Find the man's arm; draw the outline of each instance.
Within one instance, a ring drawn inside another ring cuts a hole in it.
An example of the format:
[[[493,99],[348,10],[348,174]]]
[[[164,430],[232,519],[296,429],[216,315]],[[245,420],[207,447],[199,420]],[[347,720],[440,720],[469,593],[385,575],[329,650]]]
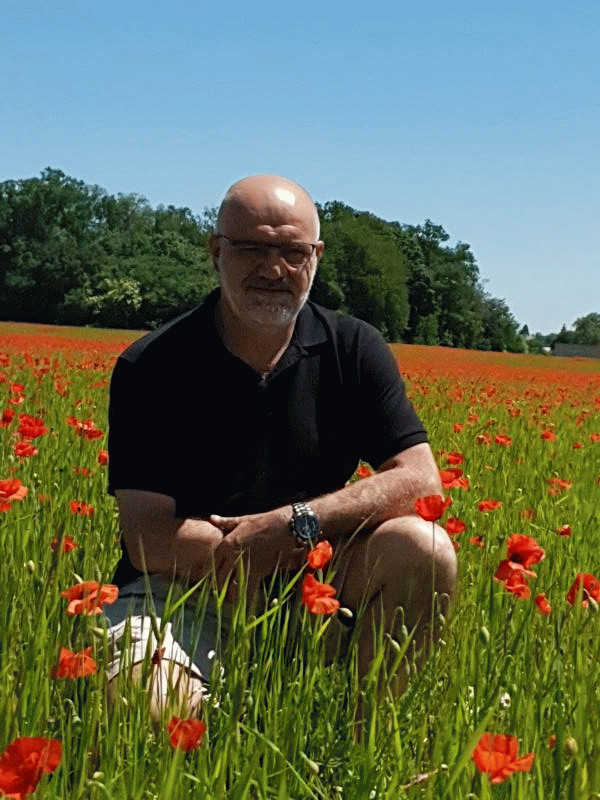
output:
[[[442,495],[442,487],[437,466],[429,445],[422,442],[386,460],[373,475],[355,482],[333,493],[309,501],[319,520],[324,537],[333,545],[343,538],[350,535],[364,524],[367,531],[376,527],[386,520],[405,515],[415,514],[415,501],[417,497],[437,494]]]
[[[175,514],[176,507],[174,499],[166,495],[142,490],[118,489],[115,493],[118,505],[121,533],[133,567],[141,571],[146,570],[150,573],[159,573],[172,578],[174,574],[195,582],[205,575],[212,565],[214,552],[223,538],[223,532],[207,521],[202,520],[177,518]]]
[[[415,513],[414,503],[417,497],[443,493],[438,470],[429,445],[422,442],[386,460],[373,475],[349,485],[335,492],[308,501],[317,516],[324,536],[333,545],[362,528],[367,532],[388,519]],[[226,534],[214,553],[218,581],[224,581],[242,551],[249,556],[251,568],[267,575],[276,568],[278,551],[284,564],[294,547],[294,539],[290,532],[291,505],[263,513],[238,517],[211,516],[210,520]]]

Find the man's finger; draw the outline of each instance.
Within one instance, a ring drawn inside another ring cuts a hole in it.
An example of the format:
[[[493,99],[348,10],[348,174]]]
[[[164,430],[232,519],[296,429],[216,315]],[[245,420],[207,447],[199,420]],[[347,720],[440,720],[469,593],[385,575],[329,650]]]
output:
[[[219,515],[211,515],[209,518],[209,522],[221,530],[225,533],[231,532],[239,523],[239,517],[223,517]]]

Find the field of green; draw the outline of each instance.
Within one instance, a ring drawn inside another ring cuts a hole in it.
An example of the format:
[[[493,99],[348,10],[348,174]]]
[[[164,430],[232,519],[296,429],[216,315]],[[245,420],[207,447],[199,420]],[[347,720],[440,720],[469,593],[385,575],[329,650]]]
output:
[[[378,656],[364,685],[357,682],[353,647],[343,662],[325,666],[322,635],[331,618],[312,614],[298,602],[296,582],[259,617],[239,605],[227,649],[215,666],[202,719],[207,729],[198,747],[189,753],[172,746],[166,724],[157,736],[149,722],[147,694],[124,686],[123,698],[111,716],[106,709],[106,637],[98,616],[68,613],[64,591],[81,581],[109,582],[119,554],[115,505],[106,493],[106,415],[110,374],[116,355],[136,334],[0,324],[0,558],[3,590],[0,594],[0,795],[69,800],[181,800],[185,798],[364,800],[379,798],[600,798],[600,446],[600,362],[483,353],[400,345],[394,347],[415,405],[424,421],[452,503],[441,520],[452,531],[459,563],[459,593],[439,643],[420,672],[412,671],[407,692],[399,699],[388,693],[390,653],[400,662],[405,642],[378,641]],[[506,775],[482,772],[471,756],[485,733],[517,737],[522,769]],[[62,677],[60,650],[86,651],[98,669],[83,678]],[[44,766],[13,745],[23,736],[59,741]],[[362,695],[364,711],[362,737],[356,742],[353,714]],[[524,551],[515,547],[515,534],[530,537]],[[513,566],[498,569],[511,556]]]

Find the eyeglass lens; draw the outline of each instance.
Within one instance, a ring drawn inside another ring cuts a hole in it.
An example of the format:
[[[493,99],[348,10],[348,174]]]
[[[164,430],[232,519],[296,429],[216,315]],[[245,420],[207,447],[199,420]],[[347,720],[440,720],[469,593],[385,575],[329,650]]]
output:
[[[298,268],[304,265],[309,260],[315,246],[311,244],[300,243],[292,245],[273,246],[278,252],[280,257],[291,267]],[[269,255],[270,246],[247,242],[231,242],[233,249],[249,261],[256,263],[266,261]]]

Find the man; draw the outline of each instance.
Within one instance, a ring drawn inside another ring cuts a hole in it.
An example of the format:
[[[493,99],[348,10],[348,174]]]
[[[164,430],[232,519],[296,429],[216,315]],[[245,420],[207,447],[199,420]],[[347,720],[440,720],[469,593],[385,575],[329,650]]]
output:
[[[110,423],[110,490],[117,498],[124,551],[115,580],[123,587],[121,608],[112,619],[118,637],[129,613],[140,623],[134,632],[134,663],[148,650],[149,627],[132,598],[144,593],[145,570],[156,599],[163,601],[166,583],[175,576],[193,584],[214,568],[219,587],[234,575],[239,556],[246,561],[251,592],[276,570],[293,570],[302,565],[308,544],[326,537],[338,555],[335,582],[342,607],[365,610],[358,645],[359,672],[365,676],[373,655],[373,623],[395,636],[399,608],[419,647],[428,635],[434,593],[449,600],[455,591],[456,565],[454,550],[444,530],[414,515],[416,497],[442,493],[439,475],[422,425],[405,395],[403,383],[391,353],[374,327],[306,302],[323,250],[316,207],[302,186],[277,175],[257,175],[233,184],[221,206],[209,249],[221,286],[197,309],[135,343],[117,360],[111,388]],[[202,653],[191,663],[185,645],[171,636],[162,653],[164,683],[177,684],[188,707],[199,705],[209,665]],[[361,458],[373,465],[375,474],[358,482],[346,484]],[[165,689],[155,687],[155,714],[159,718]],[[144,672],[138,663],[132,677],[140,681]],[[211,645],[201,632],[200,651]]]

